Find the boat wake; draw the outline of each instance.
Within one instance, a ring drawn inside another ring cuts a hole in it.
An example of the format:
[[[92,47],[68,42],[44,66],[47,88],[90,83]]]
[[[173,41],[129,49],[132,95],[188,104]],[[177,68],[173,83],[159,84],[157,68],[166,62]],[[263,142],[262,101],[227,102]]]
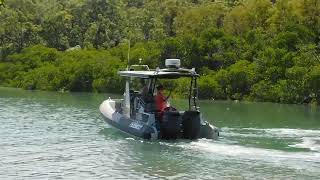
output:
[[[310,150],[320,152],[320,137],[302,137],[302,142],[300,143],[298,143],[294,145],[289,145],[290,147],[301,148],[309,148]]]
[[[288,167],[296,169],[308,169],[308,171],[319,172],[320,168],[320,153],[316,152],[289,152],[278,150],[243,146],[239,145],[227,144],[223,142],[210,142],[206,140],[201,140],[196,142],[192,142],[189,146],[184,146],[184,148],[188,148],[204,152],[208,152],[211,154],[215,154],[214,159],[218,155],[227,158],[237,159],[241,161],[249,160],[251,162],[257,162],[271,163],[276,166],[284,167]]]
[[[303,170],[308,174],[308,172],[312,174],[318,174],[320,171],[320,130],[287,129],[264,129],[246,128],[242,129],[232,128],[222,128],[221,138],[217,141],[205,139],[201,139],[196,141],[188,141],[190,142],[181,141],[176,143],[160,142],[164,145],[183,149],[187,152],[200,158],[206,157],[204,158],[211,162],[222,161],[230,161],[250,167],[273,167],[274,169],[292,170],[296,172]],[[264,135],[272,139],[271,141],[277,145],[278,139],[283,139],[290,138],[297,139],[300,141],[288,146],[287,149],[278,149],[270,147],[270,148],[255,146],[249,143],[237,142],[238,141],[248,138],[258,138],[260,142],[258,143],[265,143],[263,139],[259,139]],[[295,151],[294,148],[303,148],[310,149],[307,151]],[[238,138],[231,138],[236,136]]]
[[[269,129],[247,128],[231,128],[223,127],[221,132],[221,136],[226,138],[230,137],[247,138],[270,138],[286,140],[292,140],[294,144],[290,144],[287,146],[294,148],[299,148],[308,149],[312,151],[320,152],[320,130],[298,129],[275,128]]]

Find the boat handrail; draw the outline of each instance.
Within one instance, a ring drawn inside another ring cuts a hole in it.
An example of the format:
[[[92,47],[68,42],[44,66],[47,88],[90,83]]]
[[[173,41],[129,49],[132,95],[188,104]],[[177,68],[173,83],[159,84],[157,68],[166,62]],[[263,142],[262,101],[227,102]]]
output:
[[[148,71],[150,71],[150,69],[148,65],[141,65],[133,64],[135,65],[130,65],[129,68],[130,71],[132,67],[140,67],[144,68]]]

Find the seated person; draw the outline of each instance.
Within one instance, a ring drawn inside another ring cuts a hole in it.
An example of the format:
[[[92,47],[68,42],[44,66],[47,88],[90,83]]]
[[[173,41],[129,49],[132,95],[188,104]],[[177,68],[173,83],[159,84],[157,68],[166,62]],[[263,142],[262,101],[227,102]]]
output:
[[[170,94],[167,96],[164,95],[164,87],[162,85],[158,85],[160,86],[157,86],[157,94],[155,98],[155,101],[157,109],[158,110],[162,112],[167,108],[167,101],[170,96]]]

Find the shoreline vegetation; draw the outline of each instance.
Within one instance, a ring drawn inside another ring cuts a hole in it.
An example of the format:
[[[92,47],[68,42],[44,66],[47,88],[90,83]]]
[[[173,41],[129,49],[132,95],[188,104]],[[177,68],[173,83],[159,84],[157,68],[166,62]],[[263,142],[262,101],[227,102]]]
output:
[[[320,1],[316,0],[183,0],[160,0],[74,0],[66,1],[54,0],[50,1],[12,0],[5,2],[5,6],[0,6],[0,86],[13,87],[32,90],[90,92],[123,93],[124,81],[116,73],[127,66],[128,47],[130,40],[130,64],[138,64],[140,59],[152,68],[163,65],[165,58],[180,58],[183,67],[191,68],[195,67],[201,76],[199,80],[199,94],[201,99],[260,101],[283,103],[303,103],[320,104]],[[174,95],[182,96],[189,81],[183,80],[176,81]]]

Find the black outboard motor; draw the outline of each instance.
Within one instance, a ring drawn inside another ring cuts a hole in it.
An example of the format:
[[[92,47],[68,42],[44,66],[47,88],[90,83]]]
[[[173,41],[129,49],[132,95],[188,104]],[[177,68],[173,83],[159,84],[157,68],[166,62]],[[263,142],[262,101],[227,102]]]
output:
[[[182,117],[182,121],[183,137],[187,139],[195,139],[199,137],[200,133],[200,112],[198,111],[185,111],[185,112]]]
[[[181,130],[181,122],[180,113],[176,111],[166,111],[168,112],[163,112],[163,117],[161,125],[161,134],[163,139],[176,139],[179,137]]]

